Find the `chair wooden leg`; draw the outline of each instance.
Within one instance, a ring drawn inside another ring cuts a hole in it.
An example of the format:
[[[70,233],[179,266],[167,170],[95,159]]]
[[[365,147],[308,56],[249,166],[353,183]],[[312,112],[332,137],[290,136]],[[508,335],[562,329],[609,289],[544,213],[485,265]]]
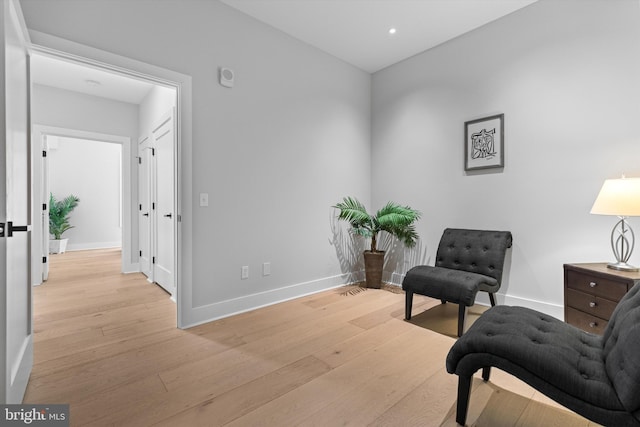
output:
[[[466,422],[467,415],[470,396],[472,377],[467,377],[459,376],[458,385],[457,405],[456,412],[456,421],[458,425],[464,426]]]
[[[405,320],[408,320],[407,321],[411,319],[412,310],[412,306],[413,292],[407,290],[406,292],[405,290]]]
[[[458,325],[458,337],[461,337],[464,331],[465,314],[466,316],[467,306],[461,303],[460,305],[459,303]]]
[[[483,380],[486,382],[488,381],[490,377],[491,367],[489,366],[483,368],[482,375]]]
[[[490,300],[492,306],[495,306],[496,304],[494,293],[489,292],[489,296]]]

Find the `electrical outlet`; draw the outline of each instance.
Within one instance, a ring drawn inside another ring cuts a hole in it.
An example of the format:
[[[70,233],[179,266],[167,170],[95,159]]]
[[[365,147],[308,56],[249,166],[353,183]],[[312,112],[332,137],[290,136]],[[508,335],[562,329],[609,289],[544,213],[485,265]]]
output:
[[[263,276],[267,276],[271,274],[271,264],[270,262],[266,262],[264,263],[263,264]]]
[[[248,279],[249,277],[249,266],[242,266],[241,271],[241,279]]]

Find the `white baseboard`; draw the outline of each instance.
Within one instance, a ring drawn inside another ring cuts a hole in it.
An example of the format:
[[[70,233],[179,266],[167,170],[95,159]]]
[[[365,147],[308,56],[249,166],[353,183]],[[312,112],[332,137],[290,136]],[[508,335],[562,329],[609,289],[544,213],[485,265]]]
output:
[[[384,274],[383,280],[394,285],[401,286],[402,282],[404,278],[404,274],[400,274],[395,272],[393,272],[390,274],[386,272]]]
[[[524,298],[505,294],[498,292],[496,295],[496,303],[500,305],[521,306],[536,310],[556,318],[560,320],[564,320],[564,305]],[[479,292],[476,298],[476,303],[483,305],[490,306],[490,301],[487,292]],[[404,275],[395,272],[388,275],[391,280],[387,281],[394,285],[401,286]]]
[[[202,306],[192,308],[184,322],[183,328],[188,328],[245,312],[301,297],[344,286],[351,283],[356,283],[364,280],[364,272],[355,272],[287,286]],[[497,304],[507,305],[522,306],[537,310],[562,320],[564,316],[564,307],[561,305],[497,293]],[[383,280],[396,286],[401,286],[403,275],[395,273],[385,275]],[[476,300],[479,305],[490,305],[488,295],[480,291]]]
[[[127,263],[123,262],[122,268],[122,272],[125,274],[139,273],[140,271],[140,265],[138,262],[132,263]]]
[[[76,251],[87,250],[102,249],[106,249],[117,248],[122,247],[122,242],[90,242],[88,243],[81,243],[75,244],[69,243],[67,247],[67,251]]]
[[[557,304],[509,295],[505,295],[498,293],[497,296],[497,303],[500,304],[514,306],[521,306],[536,310],[556,318],[560,320],[564,320],[564,305],[560,304]],[[488,296],[486,296],[486,305],[490,305]]]
[[[359,281],[353,278],[354,274],[349,273],[287,286],[206,305],[192,308],[185,322],[183,327],[187,328],[256,309],[335,288],[343,286],[347,284]]]

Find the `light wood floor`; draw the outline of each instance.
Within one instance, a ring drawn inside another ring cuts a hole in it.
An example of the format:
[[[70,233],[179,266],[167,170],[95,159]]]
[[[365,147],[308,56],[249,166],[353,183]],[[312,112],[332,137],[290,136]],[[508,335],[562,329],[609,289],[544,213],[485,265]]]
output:
[[[457,377],[445,373],[445,356],[455,339],[403,321],[404,295],[375,289],[346,296],[335,290],[260,309],[186,330],[176,329],[176,308],[166,293],[139,274],[119,274],[120,252],[115,250],[73,252],[52,256],[50,280],[34,290],[35,364],[24,403],[70,403],[71,423],[75,426],[299,426],[455,426],[454,417]],[[491,383],[477,382],[471,400],[469,419],[473,425],[499,425],[551,426],[538,411],[528,410],[529,402],[548,400],[511,376],[494,369]],[[488,404],[497,396],[506,396],[507,403],[498,405],[493,421],[486,421]],[[415,299],[414,314],[440,303],[426,298]],[[520,398],[520,409],[510,409],[508,403]],[[574,425],[590,425],[584,420]]]

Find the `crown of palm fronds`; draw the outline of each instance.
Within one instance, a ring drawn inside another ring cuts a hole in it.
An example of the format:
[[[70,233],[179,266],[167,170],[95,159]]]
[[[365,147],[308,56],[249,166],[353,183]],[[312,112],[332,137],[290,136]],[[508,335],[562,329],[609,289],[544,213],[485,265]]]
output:
[[[402,206],[390,201],[374,215],[370,215],[362,204],[356,198],[346,197],[339,203],[332,207],[339,209],[338,219],[349,222],[352,228],[352,233],[366,237],[371,239],[371,252],[377,252],[377,235],[380,231],[384,231],[396,237],[408,247],[413,247],[418,237],[414,224],[421,216],[420,212],[407,206]]]
[[[63,233],[68,230],[75,227],[70,225],[69,218],[70,213],[75,209],[79,202],[79,198],[73,195],[68,196],[62,200],[58,200],[50,193],[49,206],[49,230],[56,240],[60,240]]]

